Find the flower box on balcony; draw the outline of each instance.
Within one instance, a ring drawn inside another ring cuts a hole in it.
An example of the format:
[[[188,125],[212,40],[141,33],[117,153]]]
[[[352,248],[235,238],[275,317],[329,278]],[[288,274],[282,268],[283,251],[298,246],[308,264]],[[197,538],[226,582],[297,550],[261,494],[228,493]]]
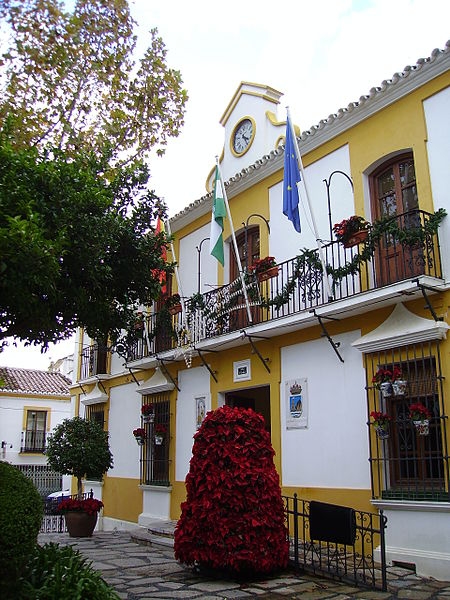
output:
[[[279,266],[275,266],[265,271],[258,273],[257,276],[259,282],[262,282],[277,276],[279,271]]]

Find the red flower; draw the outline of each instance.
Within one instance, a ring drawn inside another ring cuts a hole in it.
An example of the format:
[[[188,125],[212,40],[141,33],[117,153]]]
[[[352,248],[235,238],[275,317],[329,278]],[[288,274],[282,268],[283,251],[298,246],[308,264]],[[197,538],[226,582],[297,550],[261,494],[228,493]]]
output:
[[[418,402],[409,406],[409,411],[411,420],[418,421],[429,420],[432,416],[429,410],[422,403]]]
[[[256,274],[265,272],[271,268],[276,266],[275,258],[271,256],[264,257],[266,258],[256,260],[249,268],[249,272]]]
[[[70,511],[83,512],[91,515],[99,512],[104,505],[100,500],[89,498],[82,500],[69,498],[61,500],[58,505],[58,512],[65,513]]]
[[[145,429],[141,428],[136,428],[138,429],[133,430],[133,435],[136,437],[145,437],[146,435]]]
[[[374,426],[377,427],[385,425],[389,424],[388,423],[391,419],[391,417],[385,413],[378,411],[372,411],[370,414],[374,421],[373,422]]]
[[[333,231],[336,237],[339,242],[346,243],[352,235],[354,235],[357,231],[366,230],[369,228],[369,223],[361,216],[354,215],[338,223],[333,226]]]
[[[148,415],[153,413],[154,412],[154,408],[153,404],[146,404],[141,407],[141,414],[144,415]]]
[[[227,569],[235,573],[267,573],[287,565],[289,546],[279,479],[273,460],[274,452],[262,416],[250,410],[225,406],[208,413],[194,438],[193,453],[186,481],[187,498],[181,507],[182,513],[176,528],[174,549],[177,560],[187,564],[197,564],[212,568]]]
[[[155,427],[155,433],[161,435],[165,434],[167,432],[167,428],[166,425],[162,424],[156,424]]]

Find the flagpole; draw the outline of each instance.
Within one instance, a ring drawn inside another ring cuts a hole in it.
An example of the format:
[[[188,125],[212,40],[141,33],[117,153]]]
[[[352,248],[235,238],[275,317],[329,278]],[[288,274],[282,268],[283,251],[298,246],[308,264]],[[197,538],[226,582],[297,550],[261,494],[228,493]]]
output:
[[[333,300],[333,296],[331,290],[327,274],[325,258],[323,252],[322,240],[319,238],[317,226],[312,208],[308,191],[307,182],[299,149],[296,136],[291,118],[289,107],[286,107],[289,125],[292,137],[294,143],[294,147],[299,168],[304,186],[306,199],[313,228],[313,231],[318,249],[323,271],[326,290],[328,294],[328,299],[329,301]],[[297,182],[297,188],[300,195],[300,190],[299,188],[300,182]]]
[[[234,228],[226,192],[225,187],[223,180],[221,171],[219,165],[218,157],[216,155],[216,164],[221,184],[226,208],[228,217],[230,222],[230,226],[233,244],[240,277],[245,301],[248,319],[250,324],[253,322],[252,318],[245,281],[238,249]]]

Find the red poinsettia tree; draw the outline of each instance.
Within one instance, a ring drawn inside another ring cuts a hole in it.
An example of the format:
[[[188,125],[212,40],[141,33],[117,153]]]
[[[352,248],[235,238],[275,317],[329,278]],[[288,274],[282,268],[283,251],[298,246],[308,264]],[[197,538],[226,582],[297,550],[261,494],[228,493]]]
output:
[[[176,559],[185,564],[224,570],[234,574],[269,573],[288,564],[289,546],[279,479],[273,460],[274,453],[268,432],[264,429],[264,418],[252,410],[225,406],[208,413],[194,439],[193,454],[186,480],[187,498],[181,507],[182,513],[175,530],[175,541],[174,546]]]

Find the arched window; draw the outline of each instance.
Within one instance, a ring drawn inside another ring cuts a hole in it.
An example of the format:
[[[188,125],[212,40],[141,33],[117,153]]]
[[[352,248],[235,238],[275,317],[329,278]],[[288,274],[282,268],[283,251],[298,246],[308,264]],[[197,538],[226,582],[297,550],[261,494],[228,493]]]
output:
[[[372,213],[375,219],[379,219],[385,217],[398,215],[407,212],[417,210],[419,206],[417,192],[413,155],[409,153],[396,157],[382,165],[370,176]]]

